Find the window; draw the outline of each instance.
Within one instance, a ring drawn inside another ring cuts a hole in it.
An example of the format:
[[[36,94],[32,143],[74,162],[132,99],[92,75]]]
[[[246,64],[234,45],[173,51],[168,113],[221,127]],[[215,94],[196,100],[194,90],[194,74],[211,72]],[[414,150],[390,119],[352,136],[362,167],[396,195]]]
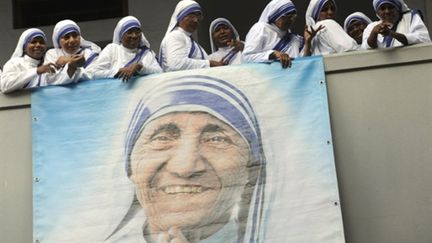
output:
[[[71,19],[77,22],[120,17],[128,15],[128,0],[75,0],[71,1],[61,0],[12,0],[13,12],[13,22],[14,28],[27,28],[36,26],[53,25],[59,21],[65,19]]]

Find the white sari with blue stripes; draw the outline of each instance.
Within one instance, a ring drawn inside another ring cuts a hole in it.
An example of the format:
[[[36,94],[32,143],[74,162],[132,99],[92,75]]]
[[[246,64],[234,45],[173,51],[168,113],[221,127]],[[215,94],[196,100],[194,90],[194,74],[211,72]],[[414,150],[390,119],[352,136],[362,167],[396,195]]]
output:
[[[161,66],[164,71],[172,71],[194,69],[211,67],[209,61],[207,60],[208,56],[204,49],[195,41],[191,38],[192,34],[187,32],[180,27],[176,27],[175,29],[166,35],[162,41],[159,53],[158,59]]]
[[[246,37],[245,46],[242,57],[244,62],[268,62],[270,54],[274,52],[276,47],[281,47],[280,51],[285,53],[294,58],[300,56],[303,45],[303,37],[292,33],[281,30],[273,24],[270,24],[262,22],[258,22],[251,28]],[[291,37],[286,39],[282,45],[281,41],[287,36]]]
[[[420,16],[417,11],[409,9],[407,5],[401,0],[398,0],[393,3],[399,5],[400,11],[402,16],[400,20],[394,25],[392,30],[398,33],[404,34],[409,44],[426,43],[431,42],[430,36],[428,30]],[[377,38],[377,44],[378,48],[384,48],[402,46],[404,45],[395,39],[388,36],[378,35]],[[381,23],[381,20],[373,22],[367,26],[363,33],[362,49],[369,49],[372,48],[368,45],[367,40],[371,33],[373,28],[377,25]],[[374,1],[374,6],[376,9],[377,5],[381,1]]]

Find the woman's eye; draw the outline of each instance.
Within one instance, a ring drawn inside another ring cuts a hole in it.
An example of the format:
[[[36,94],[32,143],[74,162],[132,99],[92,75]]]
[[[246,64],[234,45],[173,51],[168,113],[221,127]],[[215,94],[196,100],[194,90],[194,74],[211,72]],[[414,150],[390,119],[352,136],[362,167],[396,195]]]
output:
[[[176,141],[176,137],[171,135],[158,135],[151,138],[149,144],[153,150],[165,150],[171,148],[173,144],[174,145]]]
[[[163,142],[172,141],[173,139],[173,138],[168,136],[162,135],[158,136],[152,138],[152,142],[154,141],[159,142]]]
[[[214,135],[216,136],[211,136],[204,139],[204,141],[212,144],[219,145],[225,145],[232,144],[232,140],[228,137],[226,136]]]

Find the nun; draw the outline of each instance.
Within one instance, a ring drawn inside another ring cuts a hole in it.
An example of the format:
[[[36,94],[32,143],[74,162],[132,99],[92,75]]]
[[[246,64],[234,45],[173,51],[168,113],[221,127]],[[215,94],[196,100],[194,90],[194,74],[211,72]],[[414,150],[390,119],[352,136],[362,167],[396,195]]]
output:
[[[47,51],[45,58],[45,63],[55,63],[60,68],[64,67],[70,60],[71,58],[75,58],[80,57],[81,61],[79,68],[84,69],[97,58],[101,48],[94,43],[86,40],[82,37],[80,28],[74,21],[70,20],[62,20],[56,24],[53,31],[52,38],[54,48]],[[90,79],[93,77],[89,76],[83,69],[83,73],[85,73],[85,79]]]
[[[373,21],[363,13],[361,12],[355,12],[347,16],[347,17],[344,22],[344,29],[346,33],[350,36],[360,45],[362,44],[363,36],[364,29]]]
[[[232,84],[220,79],[204,76],[189,75],[168,80],[154,87],[142,97],[133,110],[126,134],[124,149],[125,172],[135,187],[135,196],[131,201],[131,206],[116,228],[104,242],[190,242],[211,243],[222,242],[258,242],[261,230],[263,201],[266,172],[266,164],[261,139],[260,129],[254,111],[244,93]]]
[[[77,82],[81,76],[80,70],[77,70],[80,61],[74,58],[67,64],[65,66],[62,72],[56,72],[57,67],[55,63],[47,63],[43,64],[44,58],[47,48],[47,42],[46,35],[40,29],[32,28],[24,31],[21,35],[14,51],[11,57],[4,66],[1,75],[0,87],[3,94],[22,89],[27,89],[50,85],[66,84],[68,83]]]
[[[100,54],[97,60],[90,64],[87,70],[94,79],[109,78],[118,78],[128,82],[133,76],[140,75],[163,72],[157,61],[154,53],[150,48],[150,44],[143,34],[140,21],[136,18],[132,16],[128,16],[121,19],[117,24],[114,30],[113,39],[112,43],[107,45]]]
[[[201,8],[199,4],[192,0],[181,0],[177,4],[160,47],[159,52],[158,59],[161,66],[164,71],[172,71],[205,68],[224,65],[224,62],[218,61],[208,60],[208,56],[205,50],[193,39],[192,35],[197,29],[203,17]]]
[[[334,0],[311,0],[306,11],[306,26],[304,34],[305,40],[305,51],[304,49],[305,56],[314,55],[323,55],[335,53],[339,53],[349,51],[358,50],[359,46],[354,39],[349,36],[339,24],[335,21],[337,8]]]
[[[367,26],[364,32],[363,37],[362,48],[367,49],[384,48],[402,46],[413,44],[431,42],[429,33],[420,15],[417,11],[410,10],[403,0],[373,0],[373,7],[377,15],[380,20],[373,22]]]
[[[208,56],[210,60],[221,61],[229,65],[234,64],[240,64],[241,60],[242,52],[244,48],[244,42],[240,41],[240,37],[235,27],[231,23],[228,19],[224,18],[217,18],[210,23],[209,32],[211,48],[212,53]]]
[[[303,46],[303,37],[291,32],[291,27],[297,16],[297,11],[291,0],[272,0],[264,9],[257,23],[255,23],[249,31],[246,37],[245,46],[243,53],[243,62],[265,62],[280,61],[283,68],[291,66],[291,59],[300,56]]]

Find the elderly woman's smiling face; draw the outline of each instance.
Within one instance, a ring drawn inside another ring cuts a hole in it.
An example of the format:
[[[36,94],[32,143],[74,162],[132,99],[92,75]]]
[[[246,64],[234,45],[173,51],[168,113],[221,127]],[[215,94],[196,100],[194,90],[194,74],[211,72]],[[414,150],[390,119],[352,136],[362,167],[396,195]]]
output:
[[[125,47],[129,49],[135,49],[139,47],[142,37],[142,30],[139,28],[135,27],[128,30],[124,33],[121,39],[121,44]]]
[[[222,227],[229,219],[234,205],[240,201],[240,196],[246,184],[248,177],[248,165],[250,158],[249,146],[238,132],[224,122],[207,113],[201,112],[172,112],[157,118],[146,124],[131,153],[131,179],[135,185],[138,198],[145,211],[148,224],[148,231],[155,233],[168,230],[173,227],[186,231],[200,228],[200,238],[208,237]]]
[[[400,16],[400,14],[397,8],[393,5],[388,3],[384,3],[378,7],[377,14],[384,23],[387,23],[394,24],[399,20]]]
[[[193,12],[184,17],[179,23],[179,26],[184,30],[190,33],[192,33],[197,30],[197,29],[203,18],[202,13],[200,12]]]

